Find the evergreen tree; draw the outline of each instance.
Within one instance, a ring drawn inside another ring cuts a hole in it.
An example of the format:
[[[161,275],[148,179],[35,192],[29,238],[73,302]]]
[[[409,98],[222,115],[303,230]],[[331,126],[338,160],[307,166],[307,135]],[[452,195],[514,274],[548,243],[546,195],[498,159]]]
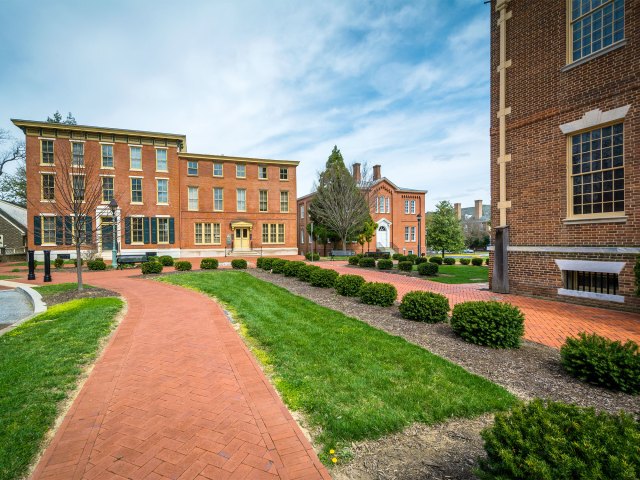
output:
[[[48,116],[46,121],[49,123],[65,124],[70,125],[77,125],[76,119],[75,119],[73,115],[69,112],[65,120],[63,122],[62,116],[59,112],[58,110],[53,114],[53,118]]]
[[[435,250],[442,252],[442,256],[445,257],[445,251],[455,252],[464,249],[464,237],[460,221],[457,217],[454,209],[450,202],[446,201],[442,201],[436,205],[436,212],[428,219],[427,229],[428,245]]]

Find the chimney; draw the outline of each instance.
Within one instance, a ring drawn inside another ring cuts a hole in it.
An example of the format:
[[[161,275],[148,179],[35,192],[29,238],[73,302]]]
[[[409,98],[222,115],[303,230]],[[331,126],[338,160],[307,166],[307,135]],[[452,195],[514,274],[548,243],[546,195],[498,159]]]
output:
[[[360,184],[361,180],[361,164],[359,163],[354,163],[352,167],[353,171],[353,177],[356,183],[356,184]]]
[[[482,217],[483,213],[482,202],[482,200],[475,200],[475,219],[478,220]]]
[[[379,165],[374,165],[373,168],[373,180],[375,181],[381,179],[381,166]]]
[[[461,203],[455,203],[454,206],[455,213],[458,220],[461,220],[462,216],[461,207]]]

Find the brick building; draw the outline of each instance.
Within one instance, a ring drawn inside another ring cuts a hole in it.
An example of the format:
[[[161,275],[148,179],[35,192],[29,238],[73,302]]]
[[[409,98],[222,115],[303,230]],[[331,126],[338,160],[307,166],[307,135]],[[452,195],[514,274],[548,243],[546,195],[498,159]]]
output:
[[[633,0],[536,0],[492,0],[491,41],[491,174],[493,232],[494,240],[492,290],[546,296],[565,300],[636,311],[640,310],[640,299],[634,295],[633,267],[640,247],[640,2]]]
[[[25,250],[27,229],[27,213],[25,208],[7,201],[0,200],[0,255],[11,255],[24,254]]]
[[[376,164],[373,168],[373,178],[369,194],[372,218],[377,224],[377,229],[374,237],[369,246],[364,245],[365,252],[369,248],[373,251],[386,251],[407,254],[417,254],[419,244],[421,253],[425,253],[425,234],[424,225],[426,191],[401,188],[397,186],[387,178],[381,175],[381,166]],[[297,201],[298,233],[298,249],[303,254],[313,249],[313,245],[307,233],[307,226],[311,221],[308,214],[310,204],[313,198],[313,193],[300,197]],[[361,184],[361,164],[355,162],[352,173],[357,183]],[[347,248],[360,252],[361,246],[355,242]],[[323,252],[323,248],[316,246],[316,251]],[[343,248],[338,243],[335,248]],[[419,227],[418,214],[421,218]]]
[[[100,182],[101,198],[90,218],[91,227],[87,229],[87,249],[94,249],[105,258],[110,258],[114,227],[119,249],[123,253],[155,252],[176,257],[240,255],[285,255],[297,253],[295,236],[296,218],[290,203],[296,196],[296,168],[299,162],[187,153],[185,135],[19,120],[12,120],[26,135],[26,154],[29,234],[27,240],[28,249],[36,249],[36,258],[42,258],[41,250],[50,249],[54,257],[59,253],[70,253],[74,258],[69,217],[60,215],[53,205],[60,194],[54,175],[61,173],[61,162],[74,162],[92,173],[93,179],[85,178],[82,183],[88,190],[90,182]],[[109,206],[112,197],[117,200],[119,207],[114,218]]]

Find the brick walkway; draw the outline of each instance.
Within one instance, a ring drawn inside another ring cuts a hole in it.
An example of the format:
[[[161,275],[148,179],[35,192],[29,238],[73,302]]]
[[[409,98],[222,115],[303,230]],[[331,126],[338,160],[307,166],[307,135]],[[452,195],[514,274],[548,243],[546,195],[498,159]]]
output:
[[[118,291],[127,298],[128,312],[102,356],[98,361],[36,469],[34,479],[228,479],[311,479],[330,478],[298,426],[217,304],[196,292],[162,283],[128,278],[130,271],[103,273],[88,273],[84,276],[87,283]],[[56,272],[56,281],[73,281],[73,274]]]
[[[342,274],[348,273],[361,275],[368,281],[386,282],[394,284],[398,290],[399,300],[406,293],[413,290],[431,291],[443,294],[448,297],[452,306],[460,302],[478,300],[495,300],[508,302],[522,309],[525,315],[525,338],[532,341],[554,347],[560,347],[568,336],[576,336],[580,331],[594,332],[612,339],[624,341],[631,339],[640,344],[640,315],[636,314],[533,298],[516,295],[502,295],[489,292],[486,284],[466,284],[456,285],[439,283],[418,278],[393,274],[373,269],[367,269],[347,266],[346,262],[323,262],[318,264],[326,268],[331,268]]]

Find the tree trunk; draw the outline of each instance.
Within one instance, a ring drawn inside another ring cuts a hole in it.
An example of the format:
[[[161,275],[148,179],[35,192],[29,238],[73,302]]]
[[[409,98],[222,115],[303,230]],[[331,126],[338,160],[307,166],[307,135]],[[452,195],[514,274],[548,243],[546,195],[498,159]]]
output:
[[[445,249],[443,249],[442,252],[442,257],[444,260],[445,256]]]
[[[78,291],[83,291],[82,269],[80,248],[80,244],[76,244],[76,263],[77,281]]]

